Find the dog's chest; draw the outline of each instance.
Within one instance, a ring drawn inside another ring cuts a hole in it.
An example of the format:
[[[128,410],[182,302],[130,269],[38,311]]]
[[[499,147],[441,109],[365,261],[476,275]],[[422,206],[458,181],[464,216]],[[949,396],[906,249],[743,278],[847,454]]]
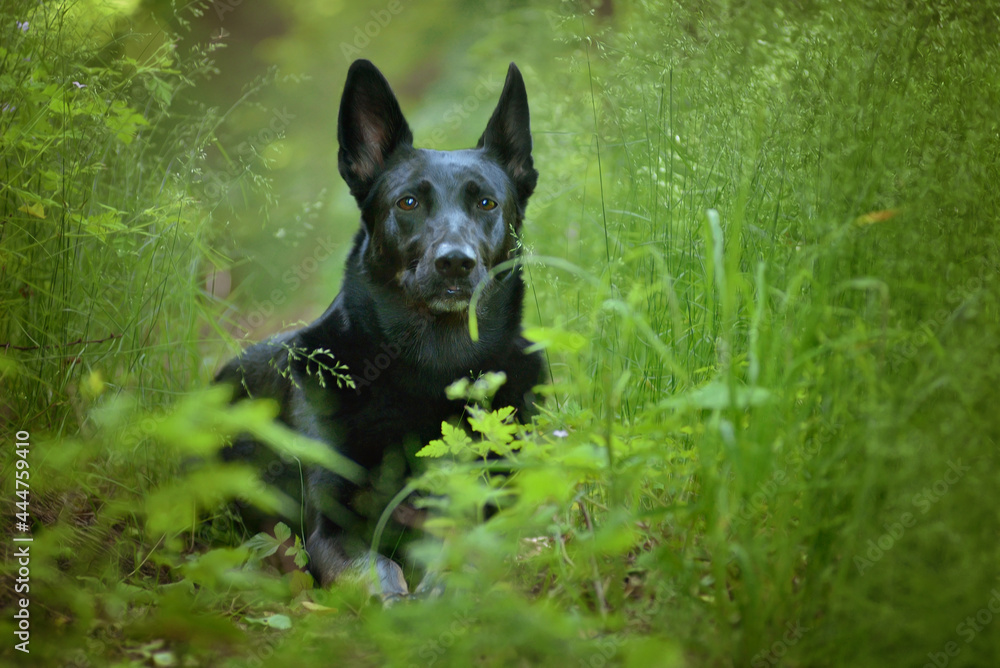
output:
[[[341,434],[338,450],[364,466],[378,463],[386,452],[392,451],[404,453],[409,459],[417,449],[441,435],[441,422],[452,421],[461,416],[463,406],[461,402],[449,401],[443,397],[422,396],[401,391],[388,391],[382,388],[375,388],[343,402],[331,418],[336,424],[331,426]]]

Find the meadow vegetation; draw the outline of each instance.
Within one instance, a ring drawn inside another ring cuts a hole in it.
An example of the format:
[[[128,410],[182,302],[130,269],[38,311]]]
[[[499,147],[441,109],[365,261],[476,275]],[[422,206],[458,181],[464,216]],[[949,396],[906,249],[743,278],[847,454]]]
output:
[[[445,571],[443,595],[383,608],[360,581],[315,591],[302,574],[279,576],[264,561],[277,544],[245,535],[226,504],[237,497],[276,503],[246,467],[209,463],[231,435],[248,429],[290,457],[337,466],[323,451],[271,424],[272,405],[231,406],[207,381],[254,299],[237,291],[224,301],[206,289],[206,275],[239,267],[231,227],[242,209],[259,226],[279,189],[269,186],[264,141],[226,146],[227,112],[193,103],[187,93],[213,74],[213,46],[181,49],[185,13],[155,39],[130,32],[118,10],[101,4],[13,1],[0,12],[0,357],[4,509],[15,526],[15,432],[30,431],[31,656],[14,650],[16,549],[4,542],[0,657],[26,665],[105,666],[403,665],[734,666],[994,665],[1000,657],[1000,560],[996,410],[1000,380],[1000,188],[1000,13],[976,0],[782,3],[616,3],[612,15],[584,13],[573,3],[490,5],[480,27],[443,46],[441,78],[411,117],[419,146],[422,127],[438,127],[449,102],[471,95],[461,81],[515,59],[527,78],[540,181],[525,223],[528,335],[544,349],[551,378],[540,418],[523,430],[484,410],[474,424],[482,442],[451,430],[425,451],[427,470],[410,484],[436,508],[427,539],[409,551],[413,569]],[[327,206],[295,204],[310,225],[354,229],[341,187]],[[514,474],[501,477],[482,456],[485,444],[505,454]],[[242,104],[251,107],[275,75],[248,86]],[[208,187],[225,171],[225,195]],[[503,508],[484,521],[489,503]]]

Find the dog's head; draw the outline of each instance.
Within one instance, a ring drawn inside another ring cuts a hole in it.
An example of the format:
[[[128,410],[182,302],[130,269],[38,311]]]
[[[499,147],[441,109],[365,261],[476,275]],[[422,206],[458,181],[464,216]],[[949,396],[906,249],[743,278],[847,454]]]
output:
[[[412,305],[435,314],[466,312],[473,290],[494,266],[517,253],[516,235],[519,231],[527,202],[538,180],[532,161],[528,104],[523,79],[515,64],[510,65],[499,101],[475,149],[440,151],[413,148],[413,136],[388,83],[379,70],[367,60],[357,60],[349,70],[339,112],[339,170],[361,208],[365,230],[364,267],[375,283],[398,292]]]

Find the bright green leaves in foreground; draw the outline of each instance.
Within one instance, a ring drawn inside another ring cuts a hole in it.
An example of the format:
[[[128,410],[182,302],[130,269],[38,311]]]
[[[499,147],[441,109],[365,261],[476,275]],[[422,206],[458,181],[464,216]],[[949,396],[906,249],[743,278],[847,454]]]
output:
[[[442,422],[442,438],[434,440],[415,454],[419,457],[435,457],[473,455],[484,459],[489,453],[504,455],[511,451],[518,427],[513,420],[514,407],[504,407],[495,411],[486,410],[482,406],[489,406],[491,398],[506,380],[505,373],[489,372],[474,381],[464,377],[447,387],[446,394],[450,400],[462,399],[471,402],[466,408],[470,427],[477,435],[477,439],[473,439],[461,428]]]
[[[491,452],[502,455],[510,453],[513,439],[518,429],[517,424],[511,424],[512,407],[507,407],[491,412],[478,407],[469,407],[469,425],[480,436],[479,440],[472,440],[462,428],[453,426],[446,422],[442,424],[442,438],[432,441],[416,454],[422,457],[441,457],[447,455],[461,455],[471,453],[479,457],[484,457]]]
[[[295,564],[303,569],[308,564],[308,558],[299,536],[295,536],[293,544],[287,547],[283,544],[292,538],[291,530],[285,523],[279,522],[275,526],[273,535],[262,533],[256,534],[243,545],[253,552],[258,559],[264,559],[282,550],[281,555],[293,557]]]
[[[463,429],[444,422],[442,426],[442,438],[434,440],[416,453],[419,457],[443,457],[449,455],[458,455],[471,450],[482,457],[485,453],[476,452],[472,447],[474,442]]]

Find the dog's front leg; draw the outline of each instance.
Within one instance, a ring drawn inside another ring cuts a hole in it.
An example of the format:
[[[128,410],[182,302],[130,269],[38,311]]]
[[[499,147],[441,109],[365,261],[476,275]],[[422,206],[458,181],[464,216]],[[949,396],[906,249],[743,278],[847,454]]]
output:
[[[310,561],[310,570],[321,586],[327,587],[343,576],[352,576],[372,580],[370,590],[372,594],[378,595],[385,603],[407,596],[409,592],[402,568],[389,558],[369,550],[359,550],[348,541],[340,529],[324,517],[320,517],[306,542],[306,548]]]

